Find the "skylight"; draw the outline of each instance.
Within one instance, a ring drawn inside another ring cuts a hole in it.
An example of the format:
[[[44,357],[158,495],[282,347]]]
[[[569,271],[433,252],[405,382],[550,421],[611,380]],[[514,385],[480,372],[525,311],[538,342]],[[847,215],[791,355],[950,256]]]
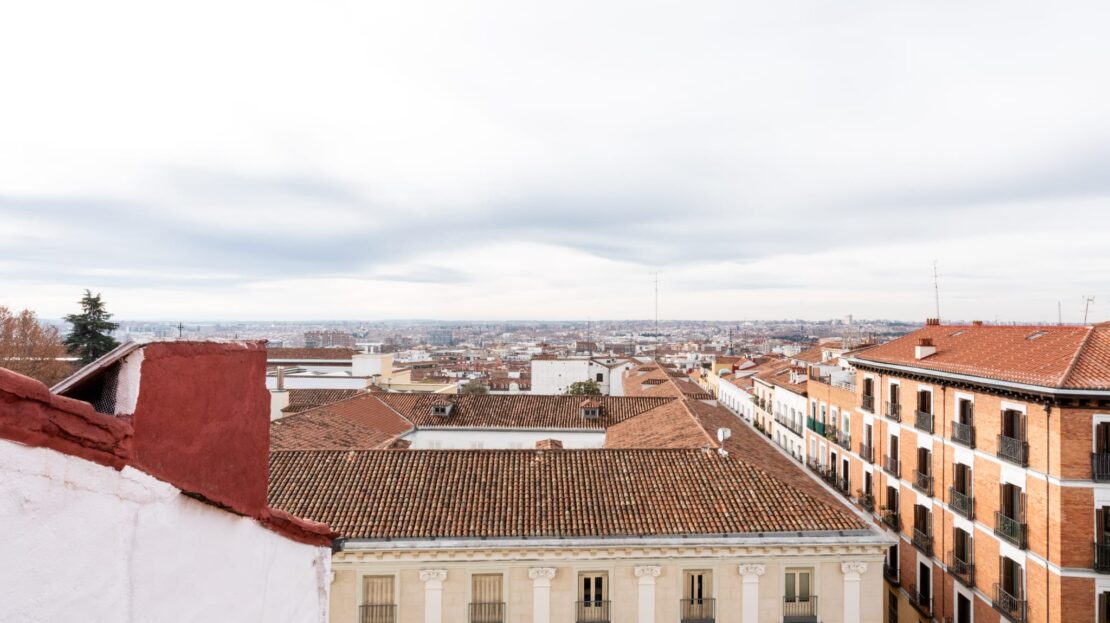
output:
[[[1044,331],[1038,331],[1033,333],[1026,337],[1027,340],[1034,340],[1039,338],[1046,334],[1046,332]]]

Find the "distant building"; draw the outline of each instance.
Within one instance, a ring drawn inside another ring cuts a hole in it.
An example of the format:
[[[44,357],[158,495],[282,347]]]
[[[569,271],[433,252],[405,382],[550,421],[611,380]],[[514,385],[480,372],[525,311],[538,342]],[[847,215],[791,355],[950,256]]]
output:
[[[350,333],[334,330],[327,330],[323,331],[310,331],[304,333],[305,348],[354,348],[355,344],[355,339]]]
[[[597,356],[597,357],[536,358],[531,361],[531,393],[549,395],[566,393],[572,383],[584,381],[594,381],[600,386],[602,395],[613,396],[625,396],[623,385],[623,372],[635,365],[635,361],[626,358]]]

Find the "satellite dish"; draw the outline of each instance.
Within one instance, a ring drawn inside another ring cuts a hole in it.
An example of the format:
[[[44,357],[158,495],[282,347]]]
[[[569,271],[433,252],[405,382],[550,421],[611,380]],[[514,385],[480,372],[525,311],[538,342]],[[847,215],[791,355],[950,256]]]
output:
[[[717,429],[717,438],[719,442],[723,442],[731,437],[731,430],[728,428],[722,427]]]

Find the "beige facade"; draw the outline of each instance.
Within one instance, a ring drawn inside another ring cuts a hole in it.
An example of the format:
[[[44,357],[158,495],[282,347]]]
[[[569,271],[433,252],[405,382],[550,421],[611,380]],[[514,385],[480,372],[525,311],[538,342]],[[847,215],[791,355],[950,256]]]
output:
[[[578,623],[606,621],[613,623],[665,623],[683,621],[709,621],[724,623],[766,623],[792,620],[831,623],[881,623],[883,598],[882,560],[890,538],[867,532],[863,536],[768,538],[766,546],[757,544],[761,537],[745,537],[684,545],[671,538],[654,544],[650,538],[633,543],[499,547],[493,543],[427,547],[395,543],[385,550],[372,543],[348,543],[333,556],[331,622],[430,623],[477,620],[489,623]],[[394,594],[391,603],[370,604],[366,577],[390,576]],[[488,575],[499,576],[501,602],[476,606],[476,591],[488,592]],[[387,618],[367,618],[367,614],[388,612]],[[603,578],[603,587],[589,585],[593,578]],[[599,590],[599,594],[582,594],[587,590]]]

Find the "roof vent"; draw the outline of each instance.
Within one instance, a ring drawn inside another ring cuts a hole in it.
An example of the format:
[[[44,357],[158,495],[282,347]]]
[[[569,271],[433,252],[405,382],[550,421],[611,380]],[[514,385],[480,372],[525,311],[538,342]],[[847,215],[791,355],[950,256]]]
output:
[[[450,403],[441,403],[437,404],[433,404],[431,408],[431,414],[434,416],[444,418],[449,416],[453,410],[454,405]]]
[[[1047,333],[1044,331],[1036,331],[1025,338],[1028,340],[1035,340],[1045,335]]]
[[[926,326],[935,326],[940,325],[940,321],[939,318],[927,318],[925,322]]]
[[[937,351],[936,347],[935,347],[931,338],[921,338],[918,344],[915,348],[915,358],[919,360],[924,359],[936,353]]]

